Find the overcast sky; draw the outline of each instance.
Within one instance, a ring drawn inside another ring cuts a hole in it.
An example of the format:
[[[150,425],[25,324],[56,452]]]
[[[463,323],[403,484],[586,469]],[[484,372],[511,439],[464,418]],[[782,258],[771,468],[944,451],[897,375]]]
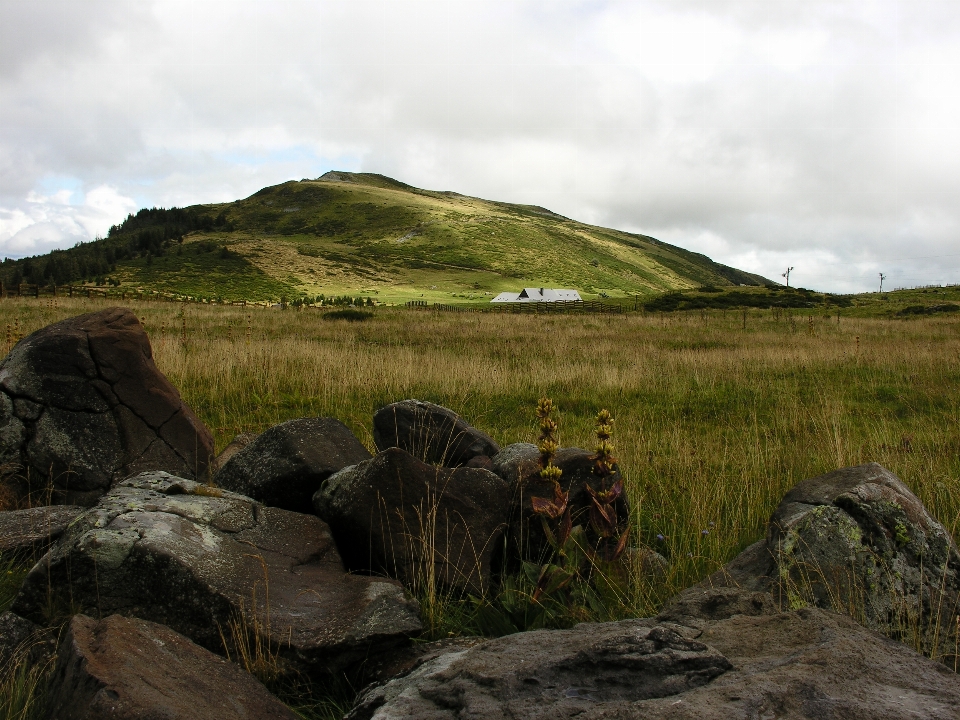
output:
[[[960,3],[956,0],[528,0],[188,0],[0,0],[0,254],[18,258],[92,238],[140,207],[230,201],[289,179],[314,178],[331,169],[380,172],[416,186],[542,206],[582,221],[648,234],[775,280],[792,265],[791,285],[836,291],[876,290],[883,271],[885,288],[960,281]]]

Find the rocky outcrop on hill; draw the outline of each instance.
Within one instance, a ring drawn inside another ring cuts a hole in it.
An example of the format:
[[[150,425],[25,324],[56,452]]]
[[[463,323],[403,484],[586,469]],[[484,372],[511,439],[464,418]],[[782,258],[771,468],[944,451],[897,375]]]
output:
[[[759,602],[749,594],[743,598],[725,597],[719,604],[732,613],[720,620],[686,616],[579,625],[570,630],[525,632],[486,642],[472,648],[442,654],[409,673],[363,694],[350,720],[414,718],[450,719],[466,717],[542,719],[568,717],[591,719],[752,719],[765,717],[886,719],[894,717],[955,718],[960,702],[960,677],[943,666],[856,624],[852,619],[814,608],[778,613],[769,596]]]
[[[451,410],[432,403],[411,399],[387,405],[376,412],[373,419],[373,437],[378,450],[383,451],[393,447],[403,449],[424,462],[451,467],[466,465],[471,459],[479,457],[493,457],[501,450],[496,442],[485,433],[471,426]]]
[[[45,553],[52,542],[58,539],[67,527],[84,512],[86,508],[69,505],[65,506],[43,506],[15,511],[0,512],[0,554],[5,557],[30,558],[37,559]]]
[[[49,717],[61,720],[139,720],[157,718],[193,718],[200,720],[294,720],[298,717],[271,694],[259,681],[236,665],[208,651],[168,628],[151,622],[114,615],[100,621],[78,614],[73,618],[59,651],[56,666],[51,678],[47,706]]]
[[[333,418],[298,418],[271,427],[231,457],[214,477],[214,483],[219,487],[248,496],[267,505],[298,512],[312,512],[312,497],[323,481],[342,468],[360,463],[373,457],[343,423]]]
[[[18,464],[24,469],[18,491],[33,504],[65,504],[92,505],[115,481],[142,470],[164,470],[189,478],[204,477],[213,449],[212,436],[154,364],[149,340],[135,315],[125,308],[112,308],[51,324],[20,341],[0,365],[0,462]]]
[[[315,512],[330,525],[347,565],[353,569],[387,574],[413,586],[431,575],[444,585],[479,593],[490,586],[494,552],[500,548],[510,501],[510,488],[499,476],[480,468],[439,468],[422,462],[404,450],[392,448],[380,453],[372,459],[340,471],[328,479],[314,497]]]
[[[787,493],[770,519],[766,538],[751,547],[697,587],[733,586],[771,592],[781,607],[796,607],[807,604],[839,611],[856,608],[864,625],[919,645],[952,666],[955,656],[956,618],[960,604],[960,555],[950,533],[931,516],[916,496],[890,471],[875,463],[842,469],[803,481]]]
[[[165,624],[211,650],[223,649],[221,630],[229,636],[230,623],[237,623],[292,662],[313,668],[338,669],[363,659],[369,652],[401,643],[421,629],[416,602],[408,600],[396,581],[346,574],[327,526],[317,517],[263,506],[246,497],[159,472],[142,474],[120,483],[66,531],[63,537],[29,573],[12,609],[23,616],[39,620],[48,601],[102,616],[113,613],[134,616]]]

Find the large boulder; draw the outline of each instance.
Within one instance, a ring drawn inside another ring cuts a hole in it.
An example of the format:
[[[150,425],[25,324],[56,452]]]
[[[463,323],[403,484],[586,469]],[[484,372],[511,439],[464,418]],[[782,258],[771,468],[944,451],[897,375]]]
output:
[[[58,539],[70,524],[86,511],[85,507],[67,505],[65,506],[42,506],[21,510],[0,512],[0,555],[7,558],[12,557],[36,560],[46,552],[51,543]]]
[[[509,538],[512,557],[540,561],[551,551],[539,517],[533,510],[532,497],[553,497],[553,483],[542,480],[539,475],[539,451],[535,445],[528,443],[517,443],[504,448],[492,458],[494,471],[511,486],[512,501]],[[552,461],[562,472],[559,482],[563,490],[567,492],[573,525],[588,523],[592,500],[587,488],[600,489],[600,480],[593,472],[594,464],[592,453],[580,448],[560,448]],[[621,526],[625,528],[629,510],[627,496],[624,492],[614,504]],[[616,482],[621,476],[617,469],[608,479],[608,483]]]
[[[66,531],[61,539],[28,574],[12,609],[19,614],[39,622],[48,603],[100,616],[117,613],[163,623],[213,651],[223,651],[223,638],[238,628],[300,666],[337,669],[406,640],[421,629],[416,601],[408,600],[398,582],[346,573],[327,525],[317,517],[260,505],[252,499],[160,472],[142,474],[121,482]]]
[[[383,451],[393,447],[403,449],[425,462],[450,467],[458,467],[466,464],[475,457],[494,457],[500,449],[496,442],[485,433],[472,427],[451,410],[435,404],[413,399],[409,399],[384,406],[373,415],[373,439],[378,450]]]
[[[100,621],[78,614],[72,620],[58,655],[56,666],[51,678],[47,701],[48,716],[60,720],[141,720],[145,718],[177,718],[197,720],[296,720],[297,716],[269,692],[258,680],[238,666],[197,645],[169,628],[151,622],[114,615]]]
[[[489,585],[496,554],[501,548],[510,500],[508,485],[494,473],[478,468],[439,468],[422,462],[404,450],[393,448],[380,453],[372,459],[340,471],[328,479],[314,497],[315,511],[330,525],[347,565],[353,569],[386,574],[410,585],[419,585],[433,577],[443,585],[482,593]]]
[[[953,665],[956,655],[956,618],[960,604],[960,555],[950,533],[930,515],[920,501],[894,474],[875,463],[842,469],[803,481],[787,493],[770,519],[766,538],[752,546],[697,587],[735,586],[751,590],[771,592],[781,607],[815,606],[853,613],[862,624],[901,639]]]
[[[569,630],[525,632],[442,654],[404,676],[367,691],[349,716],[351,720],[418,718],[442,720],[468,717],[523,720],[542,720],[571,717],[586,720],[687,719],[728,720],[782,717],[787,718],[881,720],[897,717],[956,718],[960,700],[960,676],[909,649],[859,625],[850,618],[813,608],[777,613],[768,594],[765,600],[725,598],[723,620],[696,619],[694,624],[663,618],[579,625]]]
[[[267,505],[298,512],[312,513],[312,497],[326,478],[343,468],[372,458],[369,452],[343,423],[336,419],[328,418],[301,418],[287,421],[270,428],[227,460],[214,478],[214,483],[219,487],[251,497]]]
[[[213,451],[212,435],[154,364],[149,340],[136,316],[126,308],[112,308],[55,323],[22,339],[0,365],[0,462],[17,463],[24,469],[18,490],[22,500],[35,504],[67,504],[92,505],[114,482],[142,470],[164,470],[189,478],[204,477]]]

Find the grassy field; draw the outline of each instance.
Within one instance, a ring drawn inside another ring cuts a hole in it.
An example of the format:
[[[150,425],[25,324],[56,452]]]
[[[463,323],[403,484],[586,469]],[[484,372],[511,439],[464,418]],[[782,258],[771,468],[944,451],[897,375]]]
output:
[[[547,317],[378,309],[368,322],[328,321],[322,312],[134,302],[152,340],[156,361],[215,435],[218,450],[239,432],[257,432],[289,418],[321,414],[341,418],[372,450],[371,415],[383,404],[412,396],[451,407],[503,444],[536,439],[535,403],[544,394],[558,405],[562,445],[591,447],[592,417],[602,407],[614,413],[618,453],[637,512],[639,537],[672,559],[665,595],[695,581],[757,538],[781,495],[800,480],[841,466],[876,460],[897,473],[956,536],[960,522],[960,317],[858,318],[764,311],[739,312],[704,312]],[[7,300],[0,302],[0,324],[24,334],[64,317],[104,306],[98,300]]]
[[[502,444],[536,440],[535,404],[540,396],[550,396],[557,406],[561,445],[592,448],[593,416],[607,407],[616,419],[614,441],[633,507],[633,542],[660,551],[670,562],[665,577],[635,575],[614,606],[586,617],[649,616],[663,601],[722,565],[762,535],[766,521],[784,493],[799,481],[844,466],[876,460],[896,473],[955,536],[960,532],[960,315],[861,317],[811,310],[698,311],[586,316],[499,315],[378,308],[367,321],[326,320],[323,312],[158,303],[132,303],[151,337],[157,363],[214,433],[219,450],[238,432],[258,432],[287,418],[331,415],[344,421],[372,451],[371,415],[382,404],[413,397],[449,406]],[[106,306],[97,300],[6,300],[0,301],[0,324],[25,334],[58,319]],[[462,617],[452,611],[435,623],[436,634],[454,633]]]

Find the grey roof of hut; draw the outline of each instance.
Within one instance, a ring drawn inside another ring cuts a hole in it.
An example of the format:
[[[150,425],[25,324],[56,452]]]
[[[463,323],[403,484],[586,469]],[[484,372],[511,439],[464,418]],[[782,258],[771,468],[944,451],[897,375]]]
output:
[[[501,293],[490,301],[494,303],[511,302],[575,302],[582,301],[578,291],[571,289],[525,288],[520,293],[506,292]]]

